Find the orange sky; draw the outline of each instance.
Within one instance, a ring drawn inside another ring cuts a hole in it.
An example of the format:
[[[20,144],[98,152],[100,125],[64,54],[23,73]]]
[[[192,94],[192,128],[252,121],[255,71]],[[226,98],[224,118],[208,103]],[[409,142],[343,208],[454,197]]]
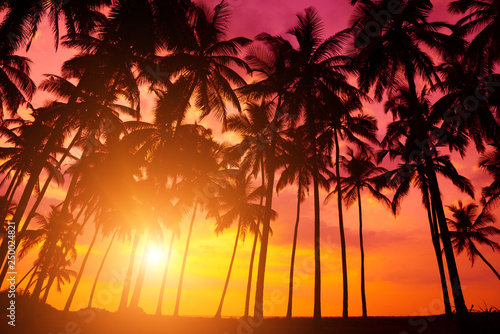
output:
[[[368,315],[418,315],[444,313],[437,265],[431,242],[426,214],[417,191],[413,190],[403,203],[400,217],[394,218],[389,211],[367,195],[363,196]],[[185,276],[180,315],[214,316],[218,305],[229,263],[236,230],[230,230],[217,237],[214,232],[214,221],[203,219],[205,215],[199,214],[196,221]],[[229,0],[234,9],[233,20],[230,26],[231,36],[242,35],[251,38],[263,31],[282,35],[295,21],[294,14],[311,5],[316,6],[325,22],[325,37],[345,27],[351,11],[347,1],[264,1]],[[288,276],[296,201],[294,187],[289,187],[276,198],[274,208],[280,216],[272,225],[274,234],[270,239],[265,286],[266,316],[284,316],[286,312]],[[339,235],[336,205],[333,201],[322,207],[321,216],[322,250],[322,307],[324,316],[341,316],[342,290]],[[296,290],[294,294],[294,316],[312,316],[314,275],[313,230],[312,199],[303,204],[296,262]],[[479,258],[472,269],[466,254],[456,257],[466,301],[468,307],[500,306],[500,282]],[[96,292],[95,306],[113,311],[117,309],[124,277],[128,264],[131,246],[118,241],[112,249]],[[350,315],[361,316],[360,277],[357,205],[347,211],[345,218],[348,262]],[[45,23],[27,55],[33,60],[32,75],[38,84],[43,73],[59,73],[61,63],[72,54],[63,48],[56,53],[53,47],[53,39]],[[253,238],[249,238],[239,247],[222,316],[239,316],[243,314],[248,266]],[[172,314],[187,230],[188,216],[182,224],[181,238],[175,241],[172,262],[168,277],[163,310],[164,314]],[[76,310],[86,306],[91,285],[109,240],[98,239],[98,244],[93,251],[71,309]],[[154,313],[164,264],[160,261],[150,264],[139,305],[148,313]],[[470,178],[479,199],[481,187],[491,182],[486,174],[476,167],[479,156],[470,148],[466,160],[453,155],[453,162],[460,173]],[[441,180],[444,203],[450,204],[459,200],[470,202],[471,198],[456,191],[448,181]],[[89,226],[86,233],[78,239],[79,257],[72,269],[78,270],[93,233],[93,226]],[[48,205],[63,200],[65,192],[54,187],[48,193],[40,213],[48,213]],[[65,285],[61,294],[54,290],[47,301],[55,307],[63,308],[71,285]],[[379,105],[367,106],[367,112],[374,112],[380,120],[381,136],[389,118],[382,113]],[[500,268],[500,256],[481,246],[482,252],[495,268]],[[17,266],[21,275],[29,269],[36,254],[31,254]],[[434,1],[436,8],[434,17],[442,20],[446,1]],[[38,93],[33,104],[39,107],[48,96]],[[146,112],[152,102],[145,98],[142,108]],[[166,232],[165,255],[170,234]],[[500,221],[500,208],[493,213]]]

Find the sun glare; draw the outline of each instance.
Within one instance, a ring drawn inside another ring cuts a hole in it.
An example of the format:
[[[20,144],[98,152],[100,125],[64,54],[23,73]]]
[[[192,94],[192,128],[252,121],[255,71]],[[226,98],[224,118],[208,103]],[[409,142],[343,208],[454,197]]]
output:
[[[148,250],[148,259],[149,265],[156,265],[161,264],[162,261],[164,256],[162,249],[152,248]]]

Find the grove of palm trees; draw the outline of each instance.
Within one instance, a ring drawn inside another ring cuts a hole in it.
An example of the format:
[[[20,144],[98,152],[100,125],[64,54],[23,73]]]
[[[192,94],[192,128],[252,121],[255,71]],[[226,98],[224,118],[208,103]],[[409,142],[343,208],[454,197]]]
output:
[[[500,329],[500,230],[495,223],[500,217],[500,1],[362,0],[317,1],[155,0],[0,0],[0,209],[1,219],[0,265],[2,332],[31,332],[98,333],[105,332],[190,333],[198,330],[212,333],[497,333]]]

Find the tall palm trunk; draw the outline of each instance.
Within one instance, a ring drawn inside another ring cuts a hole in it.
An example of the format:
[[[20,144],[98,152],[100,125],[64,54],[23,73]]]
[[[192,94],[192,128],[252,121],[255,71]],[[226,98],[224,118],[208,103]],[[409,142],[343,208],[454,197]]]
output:
[[[126,275],[122,293],[119,308],[120,311],[127,308],[129,294],[131,285],[133,269],[137,250],[138,245],[141,237],[141,233],[136,230],[135,233],[133,246],[131,255],[128,268]]]
[[[493,272],[497,277],[500,281],[500,275],[497,271],[485,258],[477,249],[476,247],[477,254],[483,261]],[[470,243],[472,244],[472,240]]]
[[[219,319],[221,318],[221,315],[224,301],[227,290],[229,283],[232,270],[236,253],[238,243],[240,235],[241,227],[242,223],[241,222],[241,216],[238,223],[238,226],[234,245],[231,259],[223,290],[220,302],[216,313],[214,317],[214,318]]]
[[[287,309],[286,318],[291,318],[292,316],[293,288],[294,272],[294,267],[296,250],[298,234],[298,230],[300,217],[301,190],[301,175],[299,171],[298,181],[299,179],[297,198],[297,202],[296,219],[294,231],[291,259],[289,279],[289,285],[288,302]]]
[[[260,224],[263,217],[260,214],[257,220],[254,238],[251,254],[249,268],[247,283],[246,297],[245,304],[244,317],[248,317],[249,315],[250,300],[251,294],[251,289],[253,274],[253,269],[255,258],[256,250],[260,228]],[[264,159],[262,154],[260,158],[261,171],[262,193],[260,197],[259,206],[261,208],[263,204],[264,192],[265,188],[265,184]]]
[[[88,308],[92,308],[92,304],[93,298],[98,281],[99,277],[104,266],[104,264],[115,238],[118,231],[117,227],[114,232],[110,242],[104,255],[96,275],[91,291],[88,304]]]
[[[184,275],[187,259],[192,232],[193,226],[197,211],[198,206],[198,202],[194,206],[192,218],[191,220],[188,234],[184,253],[182,265],[180,274],[178,286],[175,306],[174,309],[174,316],[178,316],[180,304],[181,295]]]
[[[163,300],[166,281],[167,276],[170,264],[171,257],[173,246],[175,234],[173,230],[172,232],[171,239],[165,267],[162,280],[158,302],[156,311],[156,315],[160,316],[161,314]]]
[[[90,244],[83,260],[79,271],[68,298],[65,306],[64,309],[65,312],[69,311],[71,304],[73,300],[80,281],[82,277],[87,262],[90,254],[97,238],[99,232],[99,228],[98,225],[96,225],[94,234]]]
[[[149,249],[148,245],[150,244],[151,236],[151,230],[148,230],[146,241],[143,252],[139,269],[139,273],[136,282],[131,300],[129,307],[132,309],[138,308],[139,301],[148,265],[148,255]]]
[[[363,232],[362,207],[361,200],[360,188],[358,185],[357,190],[358,201],[359,217],[359,236],[360,242],[361,264],[361,288],[362,310],[362,316],[367,318],[367,305],[366,301],[365,280],[365,257],[364,253]]]
[[[438,223],[441,234],[441,238],[448,267],[448,272],[450,277],[455,307],[458,314],[466,314],[468,312],[463,295],[458,272],[454,255],[453,250],[445,215],[441,199],[441,195],[438,184],[431,157],[426,154],[426,169],[429,182],[429,188],[432,202],[436,211]]]
[[[9,186],[4,195],[5,202],[1,209],[2,217],[1,215],[2,221],[4,221],[8,213],[8,209],[10,205],[12,202],[13,197],[16,191],[22,180],[21,174],[21,170],[16,170],[15,174],[14,175],[9,184]]]
[[[319,190],[319,175],[317,157],[316,136],[316,132],[314,126],[314,121],[309,126],[309,132],[312,150],[312,168],[313,184],[314,206],[314,237],[315,271],[314,298],[314,315],[313,313],[315,327],[319,328],[321,320],[321,269],[320,246],[320,213]]]
[[[16,283],[15,288],[17,289],[20,285],[30,274],[36,270],[38,266],[36,265],[34,265],[22,278],[22,279],[17,282]]]
[[[341,244],[342,273],[343,277],[343,317],[346,318],[348,317],[348,285],[347,268],[346,249],[346,245],[344,227],[343,216],[342,199],[342,195],[340,173],[340,154],[338,130],[334,129],[336,161],[337,190],[338,206],[339,224]]]
[[[277,142],[277,133],[273,133],[267,159],[266,158],[268,179],[266,193],[266,202],[263,223],[262,221],[263,227],[260,252],[256,286],[256,290],[254,308],[254,318],[259,322],[263,321],[263,303],[264,285],[267,253],[270,229],[270,224],[272,212],[272,203],[274,186],[275,172],[275,153]],[[277,105],[276,114],[272,123],[276,126],[278,116],[277,114],[281,107],[281,96],[280,94]]]
[[[443,296],[443,300],[445,308],[445,312],[448,316],[452,314],[451,305],[448,293],[448,289],[446,279],[443,260],[442,256],[438,229],[436,221],[436,214],[434,209],[430,203],[429,203],[427,207],[428,217],[430,228],[431,235],[438,266],[440,277],[441,285]],[[431,195],[428,195],[429,200]]]
[[[65,260],[69,252],[70,248],[66,247],[62,253],[57,256],[52,269],[48,271],[49,276],[42,299],[41,298],[42,303],[46,303],[50,291],[53,284],[57,277],[58,271],[60,267],[61,262]]]

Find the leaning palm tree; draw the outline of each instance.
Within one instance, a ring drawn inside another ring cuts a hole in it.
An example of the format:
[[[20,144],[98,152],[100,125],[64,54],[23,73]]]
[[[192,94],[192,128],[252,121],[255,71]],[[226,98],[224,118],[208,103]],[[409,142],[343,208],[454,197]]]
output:
[[[488,267],[492,270],[500,281],[500,275],[496,269],[491,265],[477,248],[476,243],[491,247],[493,251],[500,250],[500,245],[496,242],[489,239],[488,236],[500,234],[500,230],[492,225],[487,225],[495,222],[494,217],[490,212],[483,210],[477,215],[478,205],[472,203],[465,205],[460,200],[457,205],[448,205],[447,207],[452,214],[452,218],[447,219],[450,229],[450,235],[452,242],[457,254],[461,254],[464,250],[467,252],[472,265],[474,265],[476,256],[479,256]]]
[[[226,185],[221,188],[217,197],[215,198],[216,204],[209,212],[209,216],[213,216],[217,220],[215,232],[219,234],[230,227],[234,221],[238,221],[236,236],[228,271],[219,305],[214,318],[221,318],[222,310],[230,279],[234,262],[239,239],[244,239],[248,232],[254,230],[256,222],[262,214],[263,208],[261,204],[255,203],[261,196],[262,188],[256,188],[252,186],[252,177],[244,174],[243,172],[239,171],[238,175],[233,179],[226,180]],[[273,212],[273,219],[277,215]]]
[[[417,107],[420,112],[416,115],[412,110],[414,104],[411,102],[414,98],[408,88],[403,87],[390,99],[385,103],[385,110],[392,113],[394,121],[388,125],[388,129],[382,143],[384,149],[378,158],[381,158],[388,154],[393,159],[400,157],[403,163],[393,175],[386,180],[390,186],[403,185],[398,196],[403,196],[407,193],[416,171],[420,173],[419,178],[420,186],[423,191],[424,203],[435,221],[440,232],[448,267],[448,271],[452,285],[455,307],[459,313],[466,313],[467,310],[461,289],[458,273],[446,222],[437,175],[442,174],[450,178],[455,185],[472,197],[474,196],[473,188],[470,182],[458,173],[451,163],[449,157],[439,151],[439,147],[446,147],[451,150],[456,150],[463,153],[468,141],[467,134],[462,131],[457,131],[438,126],[442,123],[442,115],[431,107],[426,87],[423,88],[421,93],[417,98]],[[440,132],[439,139],[433,134]],[[433,232],[438,233],[436,227]]]
[[[362,206],[361,201],[361,191],[367,189],[370,194],[389,208],[391,204],[389,199],[378,190],[380,183],[379,179],[381,174],[387,171],[385,168],[376,166],[369,155],[362,151],[355,154],[349,147],[346,156],[341,156],[340,163],[349,176],[342,178],[342,191],[344,194],[343,200],[347,207],[351,206],[356,200],[358,203],[359,225],[359,234],[361,257],[361,286],[362,314],[363,318],[367,316],[367,310],[365,286],[365,266],[363,236]]]

